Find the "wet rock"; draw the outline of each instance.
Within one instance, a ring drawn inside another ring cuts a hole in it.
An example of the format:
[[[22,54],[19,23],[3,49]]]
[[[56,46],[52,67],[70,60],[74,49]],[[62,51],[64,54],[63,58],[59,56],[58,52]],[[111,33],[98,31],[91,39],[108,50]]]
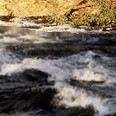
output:
[[[85,107],[87,108],[79,107],[74,107],[63,109],[58,110],[56,114],[54,115],[57,116],[94,116],[95,114],[95,109],[90,105],[88,106]]]
[[[107,114],[109,115],[104,115],[107,116],[116,116],[116,114]]]
[[[116,93],[116,91],[112,85],[112,87],[108,86],[103,87],[100,85],[104,85],[102,84],[106,82],[104,81],[84,81],[80,80],[79,82],[79,80],[71,79],[69,83],[73,86],[79,89],[82,89],[83,88],[89,95],[90,93],[94,95],[98,95],[102,97],[103,98],[113,98],[115,94],[113,93]]]
[[[48,78],[52,78],[51,75],[50,75],[47,73],[43,72],[39,70],[31,69],[32,70],[28,69],[26,70],[22,73],[23,79],[25,78],[26,80],[31,82],[44,83],[42,82],[47,83],[48,82]]]
[[[28,111],[29,109],[33,109],[40,108],[40,107],[47,110],[51,110],[52,105],[51,101],[52,102],[53,97],[57,92],[54,87],[53,88],[54,82],[52,81],[48,81],[48,78],[52,78],[50,75],[41,71],[33,69],[28,69],[21,73],[17,74],[13,74],[10,76],[0,76],[0,88],[1,86],[0,95],[0,113],[8,113],[14,111]]]

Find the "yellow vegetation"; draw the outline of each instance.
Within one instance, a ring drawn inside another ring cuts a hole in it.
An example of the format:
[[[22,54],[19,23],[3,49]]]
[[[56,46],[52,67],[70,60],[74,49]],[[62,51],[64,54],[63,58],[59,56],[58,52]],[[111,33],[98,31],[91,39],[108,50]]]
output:
[[[74,25],[79,25],[98,26],[115,26],[116,24],[116,4],[115,0],[0,0],[0,16],[22,16],[30,17],[31,16],[35,17],[36,16],[49,16],[54,19],[54,21],[58,24],[70,23]]]

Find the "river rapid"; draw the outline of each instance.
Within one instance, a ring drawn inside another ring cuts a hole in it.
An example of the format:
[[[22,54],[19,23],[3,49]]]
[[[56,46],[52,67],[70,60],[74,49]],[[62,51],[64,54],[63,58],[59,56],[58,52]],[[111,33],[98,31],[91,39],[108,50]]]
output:
[[[51,25],[38,24],[36,19],[36,23],[32,20],[23,19],[19,18],[15,18],[8,22],[0,21],[0,86],[0,116],[116,116],[116,30],[103,31],[102,29],[92,29],[85,27],[75,28],[68,25],[59,26]],[[38,22],[42,20],[39,18]]]

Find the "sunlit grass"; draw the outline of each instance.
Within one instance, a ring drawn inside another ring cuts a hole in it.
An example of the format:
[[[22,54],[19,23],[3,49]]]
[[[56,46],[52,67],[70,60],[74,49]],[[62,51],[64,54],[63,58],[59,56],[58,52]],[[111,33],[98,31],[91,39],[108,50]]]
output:
[[[91,1],[95,4],[94,5],[89,7],[81,8],[83,9],[78,9],[78,8],[68,16],[58,16],[58,14],[55,20],[57,24],[71,23],[73,25],[78,26],[82,25],[91,26],[98,26],[105,27],[103,26],[112,27],[116,27],[116,4],[111,4],[111,1],[109,0],[89,0]]]

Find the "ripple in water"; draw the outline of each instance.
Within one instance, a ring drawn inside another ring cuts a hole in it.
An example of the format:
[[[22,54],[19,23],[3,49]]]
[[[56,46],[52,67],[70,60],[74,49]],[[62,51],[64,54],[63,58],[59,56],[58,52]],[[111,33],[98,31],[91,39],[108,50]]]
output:
[[[73,29],[69,27],[46,27],[32,23],[20,20],[16,20],[19,21],[15,24],[20,27],[15,27],[1,26],[0,31],[0,95],[0,116],[64,116],[116,116],[116,59],[115,55],[112,57],[104,55],[103,52],[93,52],[97,51],[98,49],[109,52],[113,54],[115,53],[115,35],[102,32],[99,29],[97,33],[88,31],[91,36],[87,34],[88,30],[80,29]],[[43,57],[38,57],[38,54],[41,55],[40,52],[43,52]],[[52,58],[44,57],[51,54]],[[104,43],[104,49],[100,42]],[[110,41],[108,36],[113,37]],[[62,56],[57,56],[59,52]],[[110,43],[114,46],[109,47]],[[35,25],[36,29],[32,27]],[[56,31],[53,34],[52,31]],[[56,55],[56,58],[52,57]],[[38,43],[36,45],[33,43]],[[111,50],[113,47],[113,52]],[[58,51],[56,50],[61,49]]]
[[[103,116],[108,114],[112,114],[116,113],[116,89],[115,91],[116,83],[116,75],[115,71],[116,67],[115,57],[113,58],[108,57],[88,51],[89,52],[83,52],[76,55],[74,55],[67,57],[54,60],[33,59],[29,58],[24,59],[19,63],[6,63],[1,65],[1,70],[0,74],[3,75],[11,75],[14,73],[22,72],[27,69],[38,69],[47,73],[48,73],[54,77],[55,77],[55,83],[54,88],[57,89],[58,93],[54,96],[53,101],[57,108],[58,107],[63,107],[68,108],[81,106],[82,107],[86,107],[90,105],[92,105],[96,111],[96,115]]]

